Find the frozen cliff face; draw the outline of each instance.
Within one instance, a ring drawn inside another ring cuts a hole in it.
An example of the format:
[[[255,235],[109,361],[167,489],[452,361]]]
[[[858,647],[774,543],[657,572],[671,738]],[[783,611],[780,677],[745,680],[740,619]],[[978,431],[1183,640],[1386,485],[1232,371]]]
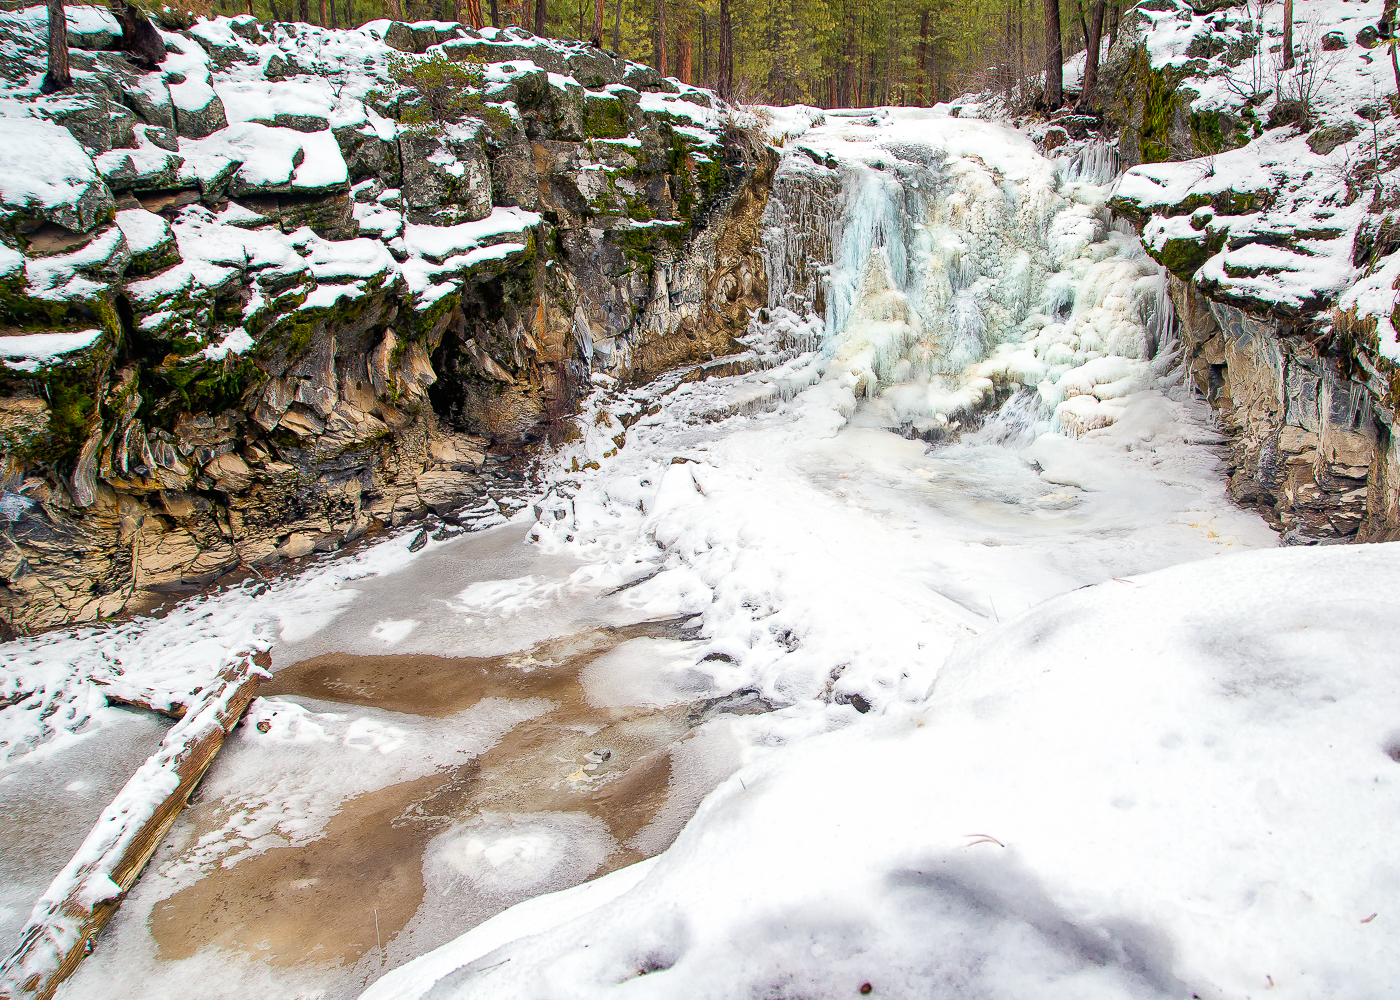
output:
[[[0,603],[10,624],[26,627],[113,613],[139,589],[197,586],[237,563],[252,565],[328,547],[420,514],[481,505],[493,480],[481,468],[558,429],[592,370],[641,379],[678,363],[725,353],[766,291],[749,232],[765,197],[771,154],[736,129],[717,98],[581,44],[540,40],[520,30],[474,32],[457,24],[374,22],[350,31],[223,17],[161,36],[168,56],[156,72],[141,72],[114,49],[119,32],[109,14],[91,7],[71,11],[75,87],[42,97],[44,10],[36,7],[0,16],[7,97],[0,105],[0,483],[8,499],[0,539]],[[433,112],[424,94],[432,73],[458,74],[454,107]]]
[[[835,379],[883,419],[926,436],[940,437],[1023,386],[1036,389],[1047,420],[1075,433],[1113,423],[1127,395],[1148,385],[1170,312],[1160,271],[1132,236],[1112,227],[1103,188],[1084,179],[1084,169],[1063,170],[1041,154],[1030,140],[988,123],[955,119],[940,110],[883,109],[873,113],[829,113],[822,124],[805,131],[783,158],[765,218],[771,310],[822,314],[828,379]]]

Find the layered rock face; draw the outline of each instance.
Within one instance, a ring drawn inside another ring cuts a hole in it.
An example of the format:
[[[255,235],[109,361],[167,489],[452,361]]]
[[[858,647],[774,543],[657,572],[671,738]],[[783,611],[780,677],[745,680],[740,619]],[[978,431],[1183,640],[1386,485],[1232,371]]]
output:
[[[429,511],[480,519],[509,513],[529,445],[567,432],[575,398],[596,377],[638,381],[680,364],[722,356],[766,293],[756,231],[776,160],[713,96],[587,46],[538,39],[515,29],[477,33],[456,24],[376,22],[351,32],[222,18],[162,36],[168,56],[156,72],[140,72],[114,50],[120,29],[95,8],[72,15],[74,89],[42,98],[43,8],[0,16],[8,99],[0,110],[0,370],[0,615],[7,629],[30,630],[118,613],[149,592],[202,586],[228,571],[328,549]],[[444,111],[433,104],[435,72],[469,100]]]
[[[1394,442],[1400,350],[1393,324],[1400,243],[1395,237],[1396,183],[1391,176],[1400,140],[1395,112],[1382,97],[1395,89],[1373,25],[1382,18],[1382,3],[1319,3],[1299,9],[1293,70],[1280,69],[1281,11],[1240,6],[1201,12],[1178,0],[1145,0],[1129,13],[1104,69],[1106,111],[1120,133],[1119,152],[1129,166],[1111,205],[1138,226],[1148,252],[1172,273],[1171,289],[1191,376],[1216,407],[1232,442],[1231,495],[1256,507],[1294,543],[1395,538],[1400,522],[1400,478]]]

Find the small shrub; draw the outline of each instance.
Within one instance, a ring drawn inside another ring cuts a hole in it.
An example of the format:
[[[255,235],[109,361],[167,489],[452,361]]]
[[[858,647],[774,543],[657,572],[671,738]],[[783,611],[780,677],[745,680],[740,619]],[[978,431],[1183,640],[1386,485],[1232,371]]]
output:
[[[498,107],[487,105],[481,93],[487,83],[480,61],[457,62],[449,59],[439,51],[423,57],[396,56],[390,60],[388,74],[400,90],[398,120],[405,124],[435,128],[470,117],[481,119],[495,131],[509,130],[513,125],[510,115]]]

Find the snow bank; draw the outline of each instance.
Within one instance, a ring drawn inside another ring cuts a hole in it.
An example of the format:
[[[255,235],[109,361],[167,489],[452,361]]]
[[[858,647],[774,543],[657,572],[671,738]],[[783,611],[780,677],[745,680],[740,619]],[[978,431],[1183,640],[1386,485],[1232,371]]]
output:
[[[0,644],[0,701],[8,706],[0,712],[0,767],[13,766],[42,745],[52,753],[104,721],[101,712],[107,697],[174,710],[184,704],[245,652],[267,650],[277,638],[293,639],[335,617],[357,594],[344,586],[348,581],[392,571],[408,558],[409,536],[379,542],[350,557],[334,561],[269,585],[246,585],[179,604],[159,619],[137,618],[111,626],[63,631]]]
[[[673,848],[642,872],[626,871],[511,911],[374,985],[366,998],[539,997],[760,995],[847,995],[871,984],[876,995],[1109,997],[1389,995],[1400,988],[1400,932],[1385,911],[1399,889],[1400,851],[1389,831],[1400,800],[1400,734],[1390,709],[1400,693],[1392,652],[1400,638],[1400,549],[1388,546],[1259,552],[1105,583],[1058,598],[963,646],[943,668],[924,706],[818,738],[745,768],[709,798]]]
[[[95,342],[103,333],[99,328],[72,333],[45,333],[0,337],[0,357],[44,360],[86,348]]]

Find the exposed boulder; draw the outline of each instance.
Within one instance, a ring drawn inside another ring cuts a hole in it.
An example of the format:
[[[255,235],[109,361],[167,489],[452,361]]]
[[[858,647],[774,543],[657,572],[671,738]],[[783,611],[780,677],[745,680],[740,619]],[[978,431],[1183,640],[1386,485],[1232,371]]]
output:
[[[428,127],[405,129],[399,135],[398,147],[402,168],[402,196],[408,219],[416,223],[451,225],[485,218],[491,212],[491,175],[481,128],[474,126],[448,126],[443,128]]]
[[[1312,151],[1319,155],[1326,155],[1336,148],[1350,141],[1360,134],[1360,129],[1349,123],[1325,126],[1317,129],[1308,137],[1307,144]]]

